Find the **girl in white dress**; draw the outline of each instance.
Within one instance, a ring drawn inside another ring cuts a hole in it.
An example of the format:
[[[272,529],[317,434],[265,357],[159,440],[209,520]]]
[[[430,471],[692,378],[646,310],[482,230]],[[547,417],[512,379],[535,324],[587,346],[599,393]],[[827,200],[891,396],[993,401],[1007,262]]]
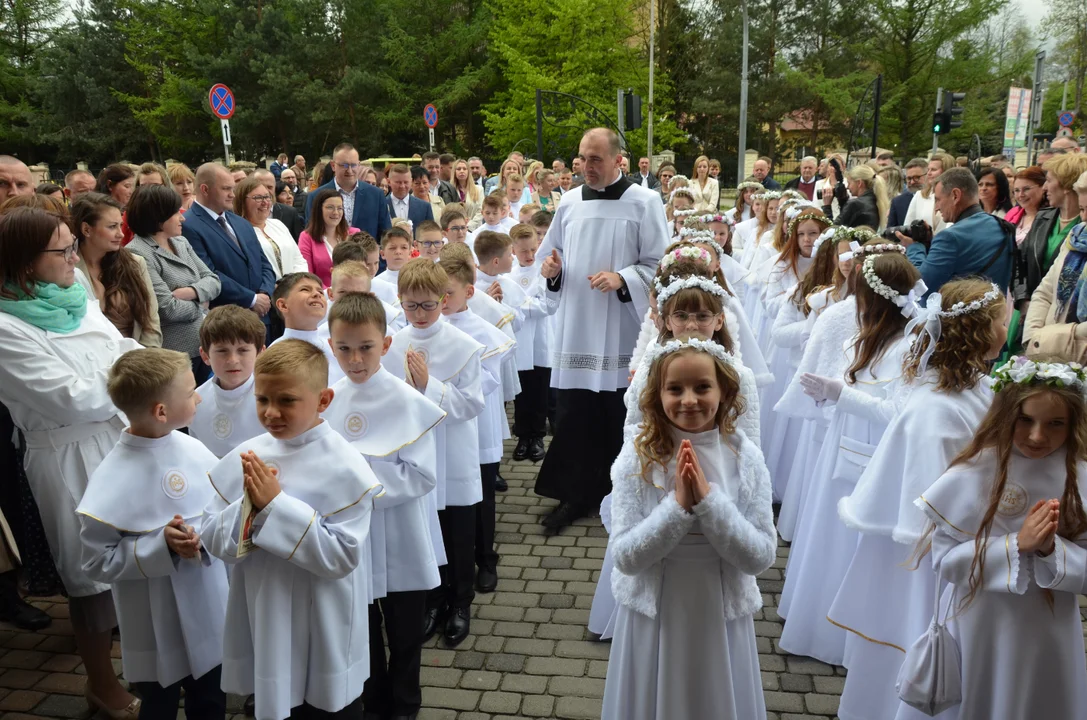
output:
[[[761,214],[763,202],[760,198],[764,190],[758,190],[752,194],[750,202],[750,217],[744,220],[738,220],[735,225],[734,235],[735,239],[734,243],[741,251],[737,256],[743,266],[747,268],[750,264],[750,254],[757,244],[758,235],[756,234],[759,226],[759,218]]]
[[[935,574],[909,560],[927,525],[927,518],[912,502],[947,469],[954,457],[967,445],[993,400],[987,377],[991,361],[999,354],[1005,338],[1006,304],[1001,290],[982,278],[951,281],[928,297],[926,308],[910,323],[920,330],[906,359],[903,374],[907,399],[893,420],[851,495],[840,500],[838,511],[843,524],[861,533],[859,545],[828,615],[829,621],[854,633],[847,637],[851,666],[838,712],[841,720],[923,717],[918,710],[900,704],[895,685],[906,651],[932,620]],[[952,710],[940,717],[955,717]]]
[[[786,291],[779,311],[771,328],[771,370],[776,380],[762,392],[761,404],[772,409],[781,398],[792,380],[802,357],[804,345],[811,333],[820,311],[831,303],[831,291],[842,286],[845,279],[839,268],[838,248],[833,227],[824,229],[820,215],[801,214],[794,222],[784,257],[794,254],[797,266],[808,259],[808,269]],[[770,413],[763,427],[763,442],[776,498],[779,502],[784,496],[802,426],[802,419],[784,414]],[[791,276],[789,265],[783,265],[784,274]]]
[[[841,348],[851,361],[843,377],[828,379],[806,374],[801,379],[806,391],[818,402],[836,403],[829,429],[817,459],[803,523],[797,529],[790,555],[781,602],[786,620],[779,647],[792,654],[809,656],[831,664],[843,665],[845,646],[845,631],[827,622],[826,616],[855,551],[859,536],[840,522],[837,511],[838,500],[851,492],[890,419],[881,402],[892,397],[893,384],[901,375],[903,357],[910,343],[902,334],[910,313],[910,292],[919,297],[919,273],[900,251],[866,257],[855,285],[858,334]]]
[[[752,204],[754,195],[766,191],[761,183],[750,181],[746,181],[740,183],[737,187],[737,197],[735,205],[732,209],[728,210],[725,214],[734,226],[753,217]]]
[[[1087,409],[1084,398],[1087,376],[1080,365],[1035,363],[1017,356],[995,372],[994,402],[968,445],[955,457],[949,470],[915,501],[934,525],[930,546],[933,566],[940,578],[949,582],[940,604],[953,618],[948,626],[957,640],[961,656],[962,702],[958,707],[959,720],[1019,720],[1023,718],[1087,718],[1087,664],[1077,595],[1087,590],[1087,516],[1078,479],[1087,473]]]
[[[611,582],[620,605],[604,691],[603,720],[661,720],[681,718],[748,719],[766,717],[753,618],[763,603],[754,577],[773,564],[775,549],[769,482],[761,452],[734,424],[744,408],[735,359],[715,342],[691,339],[673,340],[652,350],[652,368],[641,400],[643,423],[627,432],[623,448],[612,470],[614,490],[613,523],[616,570]]]

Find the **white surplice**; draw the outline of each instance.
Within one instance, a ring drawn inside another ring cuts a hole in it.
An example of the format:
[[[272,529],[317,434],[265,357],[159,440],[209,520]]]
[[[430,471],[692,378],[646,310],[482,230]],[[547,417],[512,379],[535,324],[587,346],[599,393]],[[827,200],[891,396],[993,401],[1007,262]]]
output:
[[[197,389],[201,400],[189,429],[190,435],[199,440],[214,454],[220,458],[241,443],[265,432],[257,414],[254,393],[255,376],[251,375],[246,381],[236,388],[228,391],[221,388],[217,379],[212,377]]]
[[[282,341],[290,339],[302,340],[315,346],[323,352],[328,363],[328,386],[330,387],[345,377],[332,351],[327,324],[311,331],[286,328],[282,336],[273,342],[273,346]]]
[[[206,474],[219,460],[196,439],[176,431],[160,438],[139,438],[126,431],[95,471],[77,511],[82,523],[84,569],[94,580],[111,584],[121,633],[122,664],[128,682],[154,682],[167,687],[188,676],[199,678],[222,663],[223,635],[228,589],[225,565],[202,548],[199,557],[186,560],[172,553],[165,542],[164,528],[178,514],[190,525],[199,526],[204,507],[215,493]]]
[[[81,525],[75,513],[93,471],[114,446],[125,423],[107,394],[106,381],[112,364],[125,352],[142,347],[134,340],[123,337],[114,325],[103,315],[95,301],[89,299],[86,313],[77,329],[66,334],[43,330],[0,311],[0,401],[7,407],[17,428],[25,434],[26,446],[24,465],[28,482],[35,499],[54,563],[69,595],[78,597],[94,595],[109,590],[107,585],[91,580],[82,568]]]
[[[956,708],[958,720],[1020,720],[1024,718],[1087,718],[1087,672],[1081,617],[1076,596],[1087,591],[1087,538],[1055,538],[1055,549],[1046,557],[1019,551],[1018,536],[1026,516],[1036,501],[1063,497],[1067,474],[1067,453],[1064,447],[1039,460],[1028,459],[1012,448],[1005,487],[983,551],[985,555],[984,574],[971,604],[963,609],[960,604],[969,592],[969,581],[978,532],[997,473],[996,451],[988,449],[970,462],[950,468],[916,502],[936,527],[932,538],[931,563],[940,577],[951,584],[944,589],[941,605],[953,604],[949,626],[958,643],[961,657],[962,703]],[[1087,477],[1087,462],[1076,463],[1077,478]],[[1085,503],[1083,488],[1079,486],[1080,503]]]
[[[432,528],[437,526],[437,513],[434,498],[437,482],[437,456],[436,429],[447,414],[431,401],[380,366],[371,378],[359,384],[346,377],[333,387],[334,399],[323,416],[332,427],[366,458],[384,491],[374,502],[369,539],[371,549],[374,598],[384,597],[390,592],[432,589],[439,584],[438,561]]]
[[[367,463],[360,460],[359,453],[324,421],[293,439],[279,441],[267,433],[244,443],[228,454],[208,473],[216,493],[205,510],[201,537],[209,552],[232,565],[223,654],[222,688],[240,695],[255,694],[256,720],[281,720],[303,702],[329,712],[338,711],[358,698],[369,675],[369,649],[367,611],[371,582],[370,558],[367,543],[372,507],[382,488]],[[251,450],[276,471],[282,491],[252,521],[254,549],[239,559],[238,542],[243,525],[243,477],[240,454]]]
[[[436,500],[438,511],[448,506],[470,506],[482,500],[482,484],[479,463],[478,417],[484,410],[484,396],[482,386],[482,358],[484,346],[440,316],[432,326],[422,329],[409,325],[394,335],[390,348],[382,360],[382,366],[396,377],[403,379],[407,376],[406,354],[409,349],[421,354],[428,365],[428,382],[423,394],[447,413],[447,419],[436,428],[437,434],[439,465]]]
[[[371,282],[371,292],[385,303],[396,308],[400,308],[399,292],[398,287],[398,277],[399,271],[388,268],[373,278]]]
[[[628,386],[628,367],[643,316],[648,306],[649,288],[669,237],[659,193],[636,186],[620,173],[619,179],[600,192],[583,185],[564,194],[552,223],[536,255],[539,263],[556,249],[564,264],[556,292],[552,281],[548,289],[557,303],[556,320],[557,324],[551,381],[552,388],[612,391]],[[625,282],[630,301],[622,302],[619,292],[604,293],[592,289],[587,278],[601,271],[617,272]]]

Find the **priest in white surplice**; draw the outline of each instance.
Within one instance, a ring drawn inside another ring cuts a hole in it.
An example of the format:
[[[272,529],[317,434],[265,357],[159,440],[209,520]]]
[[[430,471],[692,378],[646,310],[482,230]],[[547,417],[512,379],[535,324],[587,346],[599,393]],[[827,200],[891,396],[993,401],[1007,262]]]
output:
[[[595,509],[610,490],[610,466],[621,450],[625,408],[622,397],[628,384],[629,363],[649,301],[649,288],[669,237],[659,194],[632,183],[621,171],[620,141],[613,131],[599,127],[584,133],[579,152],[586,184],[564,193],[553,222],[536,256],[551,299],[558,303],[551,383],[558,396],[553,438],[534,487],[537,494],[560,500],[560,504],[542,523],[554,533]]]

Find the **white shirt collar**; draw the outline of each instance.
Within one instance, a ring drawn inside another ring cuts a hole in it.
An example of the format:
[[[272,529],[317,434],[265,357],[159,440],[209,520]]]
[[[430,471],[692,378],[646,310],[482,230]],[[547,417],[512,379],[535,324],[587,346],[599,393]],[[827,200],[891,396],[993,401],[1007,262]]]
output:
[[[198,201],[194,200],[195,204],[199,205],[202,209],[210,215],[214,221],[218,222],[219,218],[225,215],[225,211],[222,213],[217,213],[213,211],[209,208]]]

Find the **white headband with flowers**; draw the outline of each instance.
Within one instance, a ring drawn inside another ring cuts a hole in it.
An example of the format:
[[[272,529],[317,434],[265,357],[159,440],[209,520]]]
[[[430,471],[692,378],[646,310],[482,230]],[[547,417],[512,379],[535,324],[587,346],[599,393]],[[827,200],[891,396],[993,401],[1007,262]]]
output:
[[[712,280],[701,276],[692,275],[687,277],[674,279],[665,287],[658,277],[656,281],[657,297],[657,304],[660,309],[673,296],[681,290],[688,289],[699,289],[718,296],[723,302],[727,302],[728,296],[727,292]]]
[[[980,298],[969,303],[959,302],[946,311],[942,310],[942,295],[938,292],[934,292],[928,296],[924,307],[918,306],[914,316],[905,328],[905,334],[908,338],[916,328],[920,327],[920,331],[913,342],[913,348],[918,347],[921,337],[928,335],[929,343],[921,355],[919,363],[919,373],[924,373],[942,333],[942,319],[957,317],[979,311],[994,302],[1004,300],[1004,294],[997,285],[992,284],[991,289]]]
[[[879,278],[874,269],[875,255],[865,259],[862,269],[862,275],[869,287],[878,295],[892,302],[901,309],[902,314],[909,319],[918,312],[920,300],[927,291],[927,287],[923,281],[919,279],[911,290],[905,295],[887,285]]]
[[[687,348],[691,348],[711,355],[734,369],[739,370],[741,366],[736,357],[725,350],[723,346],[711,340],[705,340],[695,337],[690,337],[685,339],[673,339],[663,344],[659,344],[646,351],[645,356],[647,362],[651,365],[668,355]]]
[[[1013,356],[1009,361],[994,370],[993,392],[999,392],[1013,384],[1029,385],[1042,384],[1054,387],[1068,387],[1075,388],[1083,392],[1087,386],[1087,374],[1082,365],[1073,362],[1067,363],[1054,363],[1036,362],[1022,356]]]
[[[711,261],[709,254],[705,249],[692,245],[685,245],[665,254],[659,263],[659,267],[663,269],[670,267],[678,261],[685,258],[701,262],[708,266]]]

